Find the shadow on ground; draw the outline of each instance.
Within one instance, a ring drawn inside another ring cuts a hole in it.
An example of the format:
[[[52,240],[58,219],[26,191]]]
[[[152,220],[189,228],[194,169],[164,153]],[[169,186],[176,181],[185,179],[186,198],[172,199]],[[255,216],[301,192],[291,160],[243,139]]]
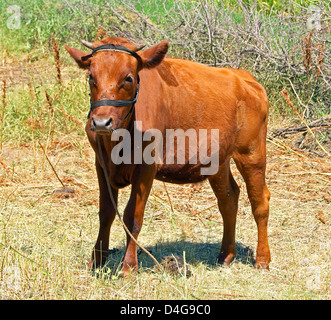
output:
[[[165,242],[152,246],[145,247],[160,263],[164,257],[173,255],[184,258],[184,251],[185,253],[185,259],[187,264],[194,266],[203,263],[208,269],[213,269],[219,266],[217,260],[220,250],[220,243],[196,243],[183,240],[172,242]],[[243,245],[242,243],[236,242],[236,253],[235,262],[239,262],[244,264],[253,266],[255,262],[253,255],[253,250],[248,246]],[[121,264],[125,251],[125,247],[120,247],[109,250],[109,256],[105,266],[111,269],[115,273],[121,269]],[[138,259],[139,267],[143,269],[153,269],[155,265],[154,261],[143,251],[138,248]]]

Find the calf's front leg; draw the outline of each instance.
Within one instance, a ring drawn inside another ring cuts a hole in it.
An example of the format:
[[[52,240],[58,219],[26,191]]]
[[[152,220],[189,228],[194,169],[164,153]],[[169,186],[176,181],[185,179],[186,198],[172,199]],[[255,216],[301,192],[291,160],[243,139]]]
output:
[[[93,248],[91,259],[88,266],[90,268],[101,266],[106,262],[108,256],[109,246],[109,239],[110,229],[115,217],[116,213],[115,209],[110,198],[109,192],[103,170],[101,166],[97,160],[96,162],[96,169],[98,177],[100,197],[99,198],[99,231],[97,240],[94,249]],[[117,205],[118,194],[118,190],[111,188],[112,193]]]
[[[135,239],[137,240],[140,231],[142,227],[145,207],[149,196],[156,170],[153,166],[147,166],[141,165],[134,172],[132,183],[131,195],[125,210],[123,219],[125,224]],[[137,246],[131,236],[127,234],[127,245],[122,266],[122,272],[123,276],[129,275],[132,270],[138,270],[137,250]]]

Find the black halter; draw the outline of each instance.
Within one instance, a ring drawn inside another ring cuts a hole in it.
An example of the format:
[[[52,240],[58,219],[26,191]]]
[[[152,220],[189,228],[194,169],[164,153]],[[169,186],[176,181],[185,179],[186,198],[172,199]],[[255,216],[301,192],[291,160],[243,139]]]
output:
[[[125,117],[126,118],[131,114],[134,108],[136,102],[138,98],[140,81],[139,74],[137,80],[137,87],[135,97],[131,99],[127,100],[101,100],[93,102],[90,102],[90,108],[87,119],[89,119],[91,112],[97,108],[101,106],[106,106],[123,107],[132,104],[132,105],[128,113]],[[119,45],[107,44],[103,45],[97,47],[93,49],[92,53],[88,55],[81,58],[84,62],[85,61],[92,57],[98,52],[103,51],[114,51],[123,52],[131,55],[140,61],[141,57],[135,52],[128,49]]]

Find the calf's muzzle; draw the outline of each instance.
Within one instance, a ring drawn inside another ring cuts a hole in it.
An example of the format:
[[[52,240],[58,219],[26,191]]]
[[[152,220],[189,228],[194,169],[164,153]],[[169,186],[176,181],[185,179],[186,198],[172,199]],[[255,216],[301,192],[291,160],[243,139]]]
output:
[[[106,118],[92,117],[91,121],[90,130],[99,133],[110,133],[113,129],[113,119],[112,117]]]

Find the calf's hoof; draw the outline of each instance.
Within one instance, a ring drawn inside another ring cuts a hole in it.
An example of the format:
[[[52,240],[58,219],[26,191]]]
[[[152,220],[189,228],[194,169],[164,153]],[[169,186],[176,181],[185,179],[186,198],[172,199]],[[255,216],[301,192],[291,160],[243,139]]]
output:
[[[269,270],[270,259],[258,259],[257,257],[255,264],[254,263],[254,268],[258,269]]]
[[[225,253],[221,252],[218,258],[218,263],[226,266],[230,266],[231,263],[235,255],[235,253]]]

